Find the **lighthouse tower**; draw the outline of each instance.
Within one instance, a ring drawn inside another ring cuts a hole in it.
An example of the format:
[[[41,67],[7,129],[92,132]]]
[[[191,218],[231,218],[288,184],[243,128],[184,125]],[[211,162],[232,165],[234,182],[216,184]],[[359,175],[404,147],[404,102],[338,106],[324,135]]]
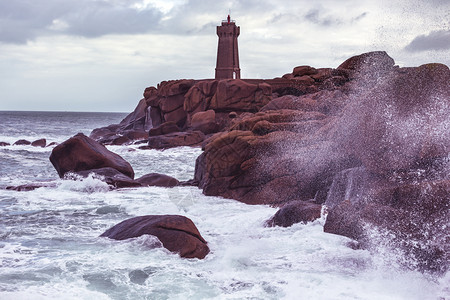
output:
[[[219,38],[218,45],[217,60],[215,72],[215,79],[239,79],[240,77],[239,57],[238,50],[238,44],[237,39],[239,35],[240,31],[240,27],[236,25],[234,20],[231,20],[230,15],[228,15],[227,20],[222,21],[221,26],[217,26],[217,34]]]

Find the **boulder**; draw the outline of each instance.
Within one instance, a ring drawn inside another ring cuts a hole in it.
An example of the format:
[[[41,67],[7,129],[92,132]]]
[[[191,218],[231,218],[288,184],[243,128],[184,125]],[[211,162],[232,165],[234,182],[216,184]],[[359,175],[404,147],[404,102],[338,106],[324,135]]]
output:
[[[448,237],[442,231],[448,224],[450,201],[448,196],[450,192],[450,180],[425,181],[418,183],[398,183],[378,180],[366,187],[364,197],[352,200],[343,200],[330,209],[324,227],[325,232],[342,235],[357,240],[363,248],[374,249],[381,247],[400,250],[406,259],[406,268],[417,268],[422,271],[430,271],[444,274],[449,269],[446,263],[450,258],[449,253],[445,250],[445,246],[448,242]]]
[[[198,83],[191,88],[185,97],[184,109],[190,116],[200,111],[206,111],[211,109],[216,112],[247,111],[256,112],[270,101],[272,94],[271,86],[265,83],[251,84],[239,79],[226,79],[228,80],[203,81]]]
[[[46,145],[46,140],[44,137],[43,139],[39,139],[32,142],[31,145],[35,147],[45,147]]]
[[[186,93],[185,97],[184,110],[191,115],[195,114],[197,112],[204,111],[208,110],[212,98],[217,91],[217,86],[219,82],[218,80],[205,80],[197,83]]]
[[[256,114],[251,114],[243,115],[240,120],[235,121],[230,130],[235,130],[248,131],[253,130],[257,123],[264,121],[270,123],[271,130],[267,132],[289,130],[303,134],[310,133],[319,128],[312,128],[308,131],[307,127],[312,127],[307,125],[308,124],[312,125],[313,123],[317,123],[319,127],[325,125],[321,121],[326,119],[327,116],[319,112],[309,112],[290,110],[269,110],[271,111],[259,112]],[[318,123],[314,121],[320,121]]]
[[[148,135],[151,136],[156,136],[163,135],[176,132],[180,132],[181,131],[180,129],[175,122],[171,121],[167,122],[166,122],[157,127],[153,128],[150,129]]]
[[[292,75],[295,77],[300,77],[306,75],[314,75],[318,73],[317,69],[314,68],[310,66],[298,66],[293,69]]]
[[[173,187],[179,185],[179,181],[176,179],[170,176],[162,174],[155,173],[151,173],[143,176],[135,180],[143,186],[150,186],[169,187]]]
[[[199,146],[205,138],[205,135],[200,131],[188,131],[186,132],[179,132],[156,136],[150,136],[148,140],[148,147],[143,148],[158,149],[165,149],[182,146]]]
[[[69,171],[74,172],[110,167],[115,169],[132,179],[134,178],[134,172],[130,164],[118,155],[110,151],[104,146],[81,133],[80,133],[55,147],[50,156],[50,160],[61,178]]]
[[[13,143],[13,145],[31,145],[31,142],[27,140],[23,139],[20,139]]]
[[[0,146],[9,146],[10,144],[11,143],[4,142],[0,142]]]
[[[197,130],[202,132],[205,134],[209,134],[217,131],[218,127],[217,123],[216,122],[216,114],[214,110],[207,110],[209,111],[195,113],[190,121],[190,125],[193,130]]]
[[[362,161],[366,168],[381,175],[386,174],[394,170],[407,169],[419,164],[425,163],[430,159],[447,156],[450,151],[450,141],[448,137],[448,132],[450,109],[448,102],[450,98],[450,71],[447,66],[439,64],[431,64],[414,68],[400,69],[379,80],[375,87],[368,91],[362,92],[355,97],[351,105],[346,106],[335,132],[333,139],[339,142],[342,148]]]
[[[287,203],[280,208],[273,217],[266,222],[266,225],[270,227],[277,226],[285,227],[289,227],[297,223],[305,223],[310,222],[320,218],[322,206],[311,202],[303,201],[293,201],[288,203]]]
[[[213,109],[217,111],[257,111],[265,105],[271,100],[272,94],[271,86],[265,83],[255,84],[250,84],[238,79],[230,79],[228,80],[222,80],[218,82],[216,94],[212,97],[209,109]]]
[[[138,187],[142,186],[140,182],[136,181],[113,168],[109,167],[94,169],[75,172],[79,175],[85,178],[92,174],[97,178],[116,188]],[[70,173],[66,173],[65,179],[71,179]]]
[[[146,121],[147,111],[147,104],[145,100],[146,99],[141,99],[133,112],[128,115],[119,123],[119,127],[123,130],[144,130]]]
[[[184,109],[185,95],[194,84],[197,81],[184,79],[180,80],[164,81],[158,84],[157,95],[147,99],[148,104],[152,107],[151,112],[153,127],[158,127],[161,123],[169,121],[174,122],[182,129],[185,125],[187,115]],[[159,118],[155,115],[159,113]],[[153,121],[154,114],[156,119]]]
[[[127,137],[128,139],[132,141],[141,140],[146,140],[148,137],[148,132],[147,132],[143,130],[128,130],[123,132],[123,135]]]
[[[248,131],[233,130],[227,133],[220,134],[206,145],[204,153],[200,155],[196,162],[195,178],[206,195],[219,196],[235,199],[248,204],[278,204],[293,200],[308,200],[314,197],[317,192],[329,186],[335,174],[342,170],[360,164],[341,152],[337,151],[335,143],[329,141],[302,145],[303,134],[286,131],[276,131],[260,136]]]
[[[316,82],[315,81],[311,76],[306,75],[302,76],[293,78],[298,84],[308,86],[312,85]]]
[[[285,95],[271,100],[266,106],[262,107],[260,111],[276,110],[284,109],[297,110],[302,110],[309,111],[316,110],[318,105],[316,100],[314,100],[309,97],[300,97],[292,95]]]
[[[189,218],[178,215],[148,215],[133,218],[126,220],[112,227],[103,233],[100,237],[106,237],[117,240],[123,240],[138,237],[146,234],[156,236],[161,242],[165,248],[172,252],[178,253],[182,258],[195,258],[202,259],[210,252],[206,242],[203,238],[194,224]]]
[[[153,87],[147,87],[144,91],[143,95],[145,100],[150,99],[154,97],[157,96],[157,88],[152,86]]]
[[[97,141],[98,141],[107,137],[115,135],[117,131],[118,131],[120,127],[119,124],[114,124],[108,126],[94,129],[90,134],[89,137]]]
[[[363,73],[374,72],[379,74],[388,71],[392,70],[395,64],[394,60],[384,51],[372,51],[374,52],[362,53],[364,54],[354,56],[348,59],[338,66],[337,70],[349,70],[358,72]]]
[[[7,186],[6,188],[7,190],[22,191],[31,191],[39,188],[46,187],[55,187],[56,185],[55,183],[47,182],[36,182],[38,183],[33,183],[16,186]]]

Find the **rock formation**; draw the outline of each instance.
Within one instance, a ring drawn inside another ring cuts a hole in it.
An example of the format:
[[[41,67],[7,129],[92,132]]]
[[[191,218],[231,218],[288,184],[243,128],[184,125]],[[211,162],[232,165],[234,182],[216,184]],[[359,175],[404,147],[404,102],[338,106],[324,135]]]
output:
[[[83,134],[79,133],[73,137],[57,146],[53,149],[50,158],[50,160],[61,178],[68,172],[76,172],[96,169],[108,167],[115,169],[133,180],[134,176],[134,172],[130,164],[118,155],[110,151],[104,146]]]
[[[442,247],[448,242],[439,228],[448,226],[448,211],[450,195],[448,154],[450,149],[448,134],[450,107],[450,70],[442,64],[429,64],[414,68],[398,68],[384,51],[364,54],[350,59],[329,74],[341,72],[348,80],[341,87],[317,92],[300,96],[287,95],[274,99],[256,113],[246,113],[236,117],[228,131],[213,136],[204,147],[204,152],[197,160],[195,178],[206,195],[224,196],[250,204],[265,204],[280,205],[290,201],[311,200],[318,204],[326,203],[330,204],[325,231],[344,235],[359,240],[366,248],[376,245],[370,237],[374,235],[368,228],[384,231],[384,237],[396,236],[395,245],[400,245],[419,268],[444,272],[448,256]],[[291,76],[309,76],[317,81],[320,72],[311,68],[298,67]],[[336,193],[344,185],[349,192]],[[339,183],[347,176],[352,180]],[[364,174],[349,170],[364,170]]]
[[[172,252],[178,253],[181,257],[188,258],[194,258],[203,259],[210,251],[205,241],[192,221],[188,218],[178,215],[148,215],[133,218],[126,220],[112,227],[103,233],[100,237],[106,237],[117,240],[121,240],[138,237],[146,234],[156,236],[161,242],[165,248]]]
[[[300,66],[282,77],[269,80],[181,80],[164,82],[145,90],[144,96],[135,111],[120,124],[95,131],[91,134],[101,141],[103,132],[112,132],[116,138],[125,136],[128,129],[149,130],[148,147],[160,149],[185,145],[202,145],[204,152],[197,159],[194,181],[205,194],[230,198],[250,204],[266,204],[283,206],[275,217],[268,222],[272,225],[289,226],[294,222],[304,222],[317,217],[320,205],[326,204],[329,212],[325,227],[326,232],[344,235],[359,241],[363,247],[369,248],[377,245],[376,235],[385,237],[400,248],[422,269],[445,272],[448,254],[442,246],[449,243],[442,231],[448,229],[449,185],[449,161],[450,69],[443,64],[428,64],[417,67],[400,68],[385,52],[377,51],[351,57],[335,69]]]

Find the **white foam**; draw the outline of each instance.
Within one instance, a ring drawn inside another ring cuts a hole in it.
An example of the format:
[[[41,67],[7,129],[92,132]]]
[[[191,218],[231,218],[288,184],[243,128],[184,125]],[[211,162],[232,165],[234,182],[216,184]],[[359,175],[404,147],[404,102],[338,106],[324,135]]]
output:
[[[205,197],[197,187],[179,187],[171,188],[153,187],[122,189],[110,191],[107,184],[91,176],[77,181],[55,179],[55,187],[40,188],[29,192],[0,191],[0,209],[2,213],[2,233],[0,239],[0,299],[138,299],[142,298],[197,299],[243,299],[247,298],[274,299],[435,299],[448,296],[449,275],[434,279],[413,271],[406,271],[394,265],[388,253],[374,253],[347,248],[348,238],[324,233],[323,228],[325,217],[308,224],[296,224],[288,228],[276,227],[266,228],[263,223],[274,214],[277,209],[262,205],[251,206],[232,200],[215,197]],[[98,237],[108,228],[130,217],[154,214],[179,214],[191,218],[212,250],[204,260],[183,259],[161,247],[153,237],[145,236],[130,240],[118,241]],[[159,171],[166,174],[175,174],[172,160],[179,160],[189,173],[182,176],[192,178],[195,158],[202,150],[189,148],[167,151],[139,150],[128,152],[127,147],[116,146],[111,149],[134,162],[134,167],[144,173]],[[130,279],[130,273],[136,271],[149,277],[138,284]],[[103,207],[115,207],[105,213],[98,213],[97,209]],[[156,156],[153,166],[148,166],[152,156]],[[7,182],[14,177],[2,176]]]

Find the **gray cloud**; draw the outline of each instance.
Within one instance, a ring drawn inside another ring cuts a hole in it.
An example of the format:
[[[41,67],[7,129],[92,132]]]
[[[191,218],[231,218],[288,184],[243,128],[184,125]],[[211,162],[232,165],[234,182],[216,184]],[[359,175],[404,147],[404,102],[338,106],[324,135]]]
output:
[[[69,12],[60,19],[68,24],[67,32],[73,34],[88,37],[95,37],[107,34],[119,34],[142,33],[158,29],[160,21],[162,17],[162,13],[155,9],[148,9],[141,11],[128,7],[118,6],[105,2],[99,5],[84,7],[86,8],[73,12]]]
[[[433,31],[426,35],[420,35],[413,39],[404,49],[410,52],[417,52],[433,50],[446,50],[450,49],[450,30],[441,30],[437,31]]]
[[[368,12],[365,12],[361,14],[353,18],[352,17],[352,22],[357,22],[364,18],[368,15]]]
[[[0,1],[0,42],[21,44],[33,39],[40,35],[45,35],[57,33],[62,33],[90,37],[94,37],[109,34],[142,33],[157,29],[163,15],[157,8],[148,8],[141,11],[131,6],[142,1],[136,0],[127,1],[121,0],[108,1],[74,0],[43,0],[37,1],[29,0]],[[63,26],[55,30],[54,25],[56,21]]]
[[[323,16],[322,12],[318,9],[312,9],[310,10],[309,10],[305,16],[304,16],[306,20],[315,24],[321,25],[324,26],[330,26],[339,25],[343,23],[343,21],[339,18],[334,17],[327,15],[328,16]]]

